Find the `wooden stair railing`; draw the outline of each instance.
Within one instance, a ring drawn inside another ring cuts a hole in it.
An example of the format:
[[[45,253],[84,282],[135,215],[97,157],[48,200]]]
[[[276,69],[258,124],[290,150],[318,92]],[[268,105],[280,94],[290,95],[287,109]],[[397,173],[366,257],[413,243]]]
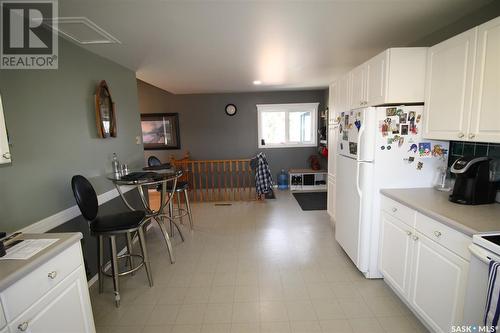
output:
[[[186,157],[180,160],[171,159],[171,164],[184,171],[184,175],[178,181],[188,181],[190,200],[193,201],[203,202],[210,201],[214,202],[221,201],[247,201],[256,200],[255,181],[255,175],[250,166],[250,159],[214,160],[191,160]]]

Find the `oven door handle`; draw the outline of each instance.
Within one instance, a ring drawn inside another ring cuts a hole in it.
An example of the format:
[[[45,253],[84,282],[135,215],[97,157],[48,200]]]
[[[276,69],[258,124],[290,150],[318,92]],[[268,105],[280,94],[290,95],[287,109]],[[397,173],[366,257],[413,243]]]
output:
[[[489,255],[489,252],[477,246],[478,245],[471,244],[469,247],[470,252],[476,257],[484,263],[487,264],[489,264],[492,259]]]

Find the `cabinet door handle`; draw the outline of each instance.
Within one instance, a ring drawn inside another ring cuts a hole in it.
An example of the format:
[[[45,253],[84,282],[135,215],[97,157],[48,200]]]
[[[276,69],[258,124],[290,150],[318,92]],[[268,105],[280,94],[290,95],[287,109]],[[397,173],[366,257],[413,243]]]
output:
[[[19,331],[23,331],[23,332],[27,330],[28,329],[28,325],[29,325],[27,321],[24,322],[18,325],[18,327],[17,327]]]
[[[458,134],[458,138],[464,138],[465,134],[461,132],[459,133]]]
[[[11,159],[11,153],[9,152],[5,152],[7,153],[2,154],[2,157],[6,159]]]
[[[443,234],[442,233],[438,231],[434,231],[434,235],[437,237],[439,237]]]
[[[468,139],[474,139],[475,138],[475,134],[474,133],[470,133],[468,137],[470,138]]]
[[[48,277],[51,279],[55,279],[57,276],[57,271],[52,271],[48,273]]]
[[[420,238],[419,237],[415,235],[411,238],[415,241],[416,241]]]

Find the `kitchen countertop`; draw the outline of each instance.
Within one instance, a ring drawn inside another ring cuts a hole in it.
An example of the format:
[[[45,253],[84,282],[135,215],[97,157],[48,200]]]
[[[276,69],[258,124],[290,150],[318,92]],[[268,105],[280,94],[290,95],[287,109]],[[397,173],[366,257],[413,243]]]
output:
[[[0,291],[2,291],[25,276],[38,267],[66,249],[82,238],[82,233],[44,233],[42,234],[23,234],[15,239],[51,239],[58,238],[59,240],[45,249],[30,258],[26,260],[0,260]]]
[[[479,233],[486,232],[500,232],[500,204],[497,203],[484,205],[463,205],[450,202],[448,199],[450,192],[441,192],[431,188],[412,188],[410,189],[381,189],[381,194],[415,210],[427,216],[453,228],[469,236]]]

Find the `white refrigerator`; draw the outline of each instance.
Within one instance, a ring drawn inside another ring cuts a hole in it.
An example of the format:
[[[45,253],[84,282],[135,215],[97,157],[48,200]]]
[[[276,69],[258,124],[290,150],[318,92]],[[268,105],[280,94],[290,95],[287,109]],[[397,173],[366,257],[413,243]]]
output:
[[[368,278],[382,278],[378,266],[380,202],[380,189],[389,188],[402,188],[431,187],[437,182],[440,168],[446,167],[447,161],[448,142],[426,140],[421,137],[423,105],[416,106],[398,106],[365,108],[342,113],[338,133],[336,205],[335,238],[360,271]]]

